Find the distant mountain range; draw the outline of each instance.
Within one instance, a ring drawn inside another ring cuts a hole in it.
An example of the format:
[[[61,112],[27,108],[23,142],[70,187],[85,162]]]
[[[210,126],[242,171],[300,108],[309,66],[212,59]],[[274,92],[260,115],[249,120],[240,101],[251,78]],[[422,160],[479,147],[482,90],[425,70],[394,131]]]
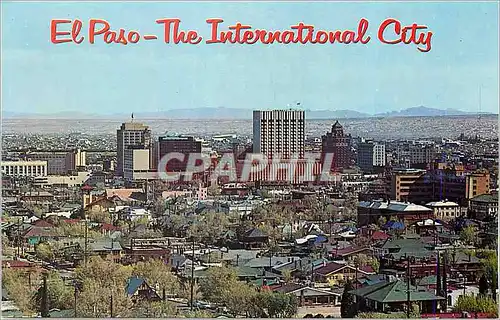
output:
[[[474,112],[467,112],[454,109],[444,109],[430,108],[421,106],[404,109],[400,111],[394,111],[383,113],[369,114],[351,110],[305,110],[307,119],[336,119],[382,117],[422,117],[477,115],[480,113]],[[134,118],[141,119],[225,119],[245,120],[252,119],[252,110],[233,108],[215,107],[217,108],[207,107],[208,108],[175,109],[159,112],[140,112],[134,113]],[[6,119],[101,119],[127,119],[131,117],[131,114],[92,114],[77,112],[65,112],[49,114],[21,113],[4,111],[1,116]],[[487,113],[483,112],[480,114],[489,115],[493,115],[493,113]]]

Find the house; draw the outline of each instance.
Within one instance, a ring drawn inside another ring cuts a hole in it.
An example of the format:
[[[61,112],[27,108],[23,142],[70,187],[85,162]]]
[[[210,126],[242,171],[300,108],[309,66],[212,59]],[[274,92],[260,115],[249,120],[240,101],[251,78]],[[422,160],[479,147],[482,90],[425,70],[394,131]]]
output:
[[[111,198],[115,196],[125,202],[132,203],[141,203],[146,201],[146,196],[145,192],[141,189],[106,189],[106,198]]]
[[[3,260],[2,263],[2,268],[10,268],[18,270],[30,270],[36,267],[33,263],[27,261],[17,260]]]
[[[272,268],[273,272],[275,272],[283,275],[286,272],[290,272],[292,277],[303,278],[311,274],[312,270],[315,270],[323,266],[327,261],[326,259],[314,259],[309,257],[305,257],[300,259],[293,259],[292,263],[288,263],[277,265]]]
[[[108,238],[104,238],[106,239],[93,240],[88,243],[89,247],[92,253],[100,256],[103,258],[107,258],[110,254],[116,262],[121,258],[121,254],[123,253],[123,249],[121,245],[118,241]]]
[[[406,310],[408,298],[408,286],[409,286],[409,300],[413,303],[418,304],[422,313],[426,313],[433,312],[438,302],[444,299],[444,297],[437,296],[432,292],[423,287],[412,285],[408,285],[406,281],[394,280],[396,281],[384,281],[362,287],[348,292],[355,296],[355,300],[358,308],[361,312],[365,311],[386,312],[400,312]]]
[[[35,245],[43,241],[46,241],[52,239],[56,239],[59,237],[58,236],[55,232],[53,227],[48,228],[40,227],[34,227],[34,226],[25,231],[25,232],[22,236],[23,239],[30,245]]]
[[[276,257],[272,256],[274,257],[260,257],[254,258],[250,260],[243,264],[243,266],[253,268],[267,268],[270,270],[277,267],[278,266],[289,264],[293,264],[297,259],[297,261],[301,258],[295,256],[289,257],[280,257],[276,256]]]
[[[296,296],[300,306],[335,306],[340,305],[341,298],[341,294],[317,288],[310,287],[305,285],[291,283],[287,284],[278,286],[273,286],[272,289],[273,292],[278,292],[288,294],[292,294]]]
[[[417,258],[424,257],[429,257],[434,255],[433,246],[425,243],[419,238],[410,238],[392,239],[392,238],[387,240],[379,247],[374,249],[375,255],[380,258],[387,258],[394,259],[398,260],[407,256],[413,256]]]
[[[315,270],[314,273],[314,281],[321,283],[326,284],[330,286],[340,285],[349,279],[351,280],[356,279],[361,276],[363,276],[371,274],[375,274],[374,270],[368,267],[362,268],[356,268],[347,264],[342,264],[334,262],[330,262],[322,267]]]
[[[259,229],[257,228],[252,228],[244,233],[241,238],[240,241],[246,245],[246,246],[251,248],[254,247],[263,247],[261,246],[268,242],[268,235]]]
[[[331,256],[335,260],[351,260],[355,259],[357,255],[362,254],[368,255],[372,255],[373,251],[368,247],[364,246],[353,246],[355,245],[348,247],[340,249],[335,248],[330,251]]]
[[[54,226],[50,223],[45,220],[43,220],[39,219],[31,223],[32,226],[43,228],[53,228]]]
[[[127,280],[127,285],[125,289],[127,296],[131,298],[134,303],[143,300],[154,302],[155,301],[161,301],[162,299],[156,291],[147,283],[145,279],[137,277],[138,276],[133,276]]]
[[[480,259],[472,255],[458,251],[451,253],[451,259],[450,263],[451,267],[450,272],[454,275],[460,274],[465,276],[467,284],[477,284],[482,273],[482,265]]]
[[[372,274],[368,275],[364,275],[357,279],[358,286],[357,284],[356,287],[361,287],[369,285],[371,285],[382,282],[387,281],[388,276],[383,274]]]
[[[382,231],[376,231],[372,233],[370,237],[371,242],[374,243],[383,242],[390,238],[390,235]]]
[[[105,223],[103,223],[99,228],[100,232],[104,235],[108,236],[117,231],[121,231],[121,228],[117,226],[115,226],[111,224]]]
[[[86,211],[97,212],[108,212],[113,211],[109,209],[115,208],[116,205],[115,202],[108,198],[104,196],[97,199],[89,203],[85,208]]]

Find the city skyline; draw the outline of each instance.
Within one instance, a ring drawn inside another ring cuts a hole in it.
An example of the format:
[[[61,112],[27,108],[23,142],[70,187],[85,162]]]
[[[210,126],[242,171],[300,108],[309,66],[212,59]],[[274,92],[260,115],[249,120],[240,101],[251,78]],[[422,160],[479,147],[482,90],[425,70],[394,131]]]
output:
[[[155,3],[139,6],[135,3],[31,3],[2,3],[2,108],[7,112],[50,114],[64,112],[80,112],[102,114],[141,112],[163,112],[174,109],[220,107],[253,110],[273,108],[280,109],[300,101],[303,108],[311,110],[353,110],[365,113],[389,112],[418,106],[498,113],[498,3],[426,3],[425,8],[417,3],[333,3],[296,3],[292,4],[282,3]],[[237,22],[271,30],[285,29],[300,21],[328,30],[356,29],[360,19],[365,18],[370,22],[369,35],[376,38],[378,25],[386,18],[393,17],[405,24],[425,24],[434,34],[432,50],[426,53],[419,52],[415,46],[386,45],[373,41],[366,45],[271,45],[168,45],[158,41],[125,46],[117,45],[107,46],[98,41],[95,45],[50,44],[50,20],[58,18],[78,18],[85,22],[92,18],[108,19],[112,28],[136,29],[144,33],[161,31],[155,20],[166,17],[179,17],[186,29],[197,29],[206,37],[209,30],[205,20],[217,17],[224,19],[224,28]]]

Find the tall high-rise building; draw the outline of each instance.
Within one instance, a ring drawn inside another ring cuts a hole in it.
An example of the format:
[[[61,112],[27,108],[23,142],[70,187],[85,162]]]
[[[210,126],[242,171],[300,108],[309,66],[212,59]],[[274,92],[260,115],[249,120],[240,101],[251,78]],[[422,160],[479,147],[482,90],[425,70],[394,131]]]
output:
[[[375,167],[381,167],[385,166],[386,162],[385,149],[385,145],[376,143],[372,141],[365,141],[357,144],[357,159],[356,163],[362,170],[367,171],[371,171]]]
[[[190,154],[201,154],[202,150],[202,142],[197,140],[191,136],[187,136],[175,135],[171,134],[169,135],[160,136],[158,142],[159,159],[158,161],[159,163],[162,157],[169,153],[180,153],[184,155],[185,159],[181,161],[173,159],[169,161],[166,168],[168,172],[182,172],[186,171],[186,167],[188,162],[188,158]]]
[[[374,144],[373,153],[373,165],[376,167],[382,167],[386,166],[386,151],[385,144],[376,143]]]
[[[263,154],[270,158],[274,155],[280,156],[281,159],[289,159],[295,156],[303,159],[305,150],[305,111],[301,110],[273,110],[265,111],[255,110],[253,113],[253,153]]]
[[[357,156],[356,163],[360,168],[361,169],[366,172],[370,171],[374,168],[373,167],[374,145],[373,142],[362,142],[357,144]]]
[[[119,177],[124,175],[124,160],[125,150],[129,147],[133,147],[134,149],[141,148],[150,150],[151,144],[151,132],[148,126],[140,123],[129,122],[127,123],[122,123],[121,127],[117,131],[117,162],[116,173]]]
[[[343,128],[337,120],[332,127],[331,132],[327,132],[326,135],[322,136],[322,163],[324,163],[325,156],[328,154],[333,154],[333,159],[331,167],[332,170],[337,170],[350,167],[351,157],[351,139],[350,135],[344,135]]]

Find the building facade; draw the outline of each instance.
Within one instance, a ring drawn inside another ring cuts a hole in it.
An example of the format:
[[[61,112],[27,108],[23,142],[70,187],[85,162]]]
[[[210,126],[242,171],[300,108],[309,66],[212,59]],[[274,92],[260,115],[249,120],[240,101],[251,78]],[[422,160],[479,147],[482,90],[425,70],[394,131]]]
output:
[[[433,143],[415,142],[411,142],[399,145],[396,151],[399,163],[406,168],[423,167],[428,164],[429,164],[435,160],[437,153],[435,145]]]
[[[417,203],[426,203],[433,200],[433,182],[426,174],[426,170],[412,169],[396,169],[389,175],[387,175],[388,185],[388,195],[391,200],[412,202]]]
[[[433,218],[433,210],[423,206],[405,202],[374,200],[376,201],[363,201],[358,204],[357,213],[357,221],[358,227],[365,226],[371,224],[377,224],[379,217],[385,217],[388,222],[391,218],[395,218],[406,226],[418,221]]]
[[[47,176],[48,172],[48,168],[47,161],[2,161],[1,164],[2,175],[9,176],[40,177]]]
[[[373,149],[373,166],[378,167],[382,167],[386,166],[386,151],[385,144],[375,143]]]
[[[128,180],[140,180],[140,177],[147,176],[150,170],[150,149],[134,148],[130,147],[126,149],[125,148],[124,157],[123,169],[124,173],[124,178]]]
[[[190,154],[201,154],[202,150],[202,145],[201,141],[197,141],[194,137],[190,136],[172,135],[160,136],[158,142],[158,152],[159,156],[158,163],[162,157],[169,153],[179,153],[184,155],[185,157],[183,161],[173,159],[169,161],[166,168],[168,172],[182,172],[186,171],[188,160]]]
[[[443,221],[453,220],[461,215],[461,209],[458,203],[450,201],[439,201],[435,202],[431,202],[425,205],[434,211],[434,217]]]
[[[359,168],[365,172],[369,172],[373,170],[374,147],[374,143],[368,141],[364,142],[358,143],[357,148],[357,156],[356,163]]]
[[[363,141],[357,144],[357,156],[356,163],[363,171],[368,172],[372,171],[376,167],[385,167],[386,163],[385,145],[381,144],[371,141]]]
[[[470,217],[480,220],[487,220],[493,218],[497,218],[498,212],[498,193],[494,192],[496,193],[479,195],[469,200],[469,213]]]
[[[474,172],[466,175],[466,198],[471,199],[477,196],[484,194],[490,194],[490,174],[486,169],[481,171]]]
[[[331,171],[337,171],[345,168],[349,168],[351,163],[351,137],[344,134],[343,128],[337,120],[332,127],[331,132],[327,132],[326,135],[322,136],[322,146],[321,157],[322,163],[325,163],[325,159],[329,153],[333,156],[331,167]]]
[[[305,150],[305,111],[301,110],[275,110],[263,111],[255,110],[253,113],[253,153],[263,154],[269,158],[278,156],[282,159],[289,159],[296,156],[303,159]]]
[[[151,146],[151,132],[148,126],[140,123],[128,122],[130,123],[122,123],[121,127],[117,131],[117,155],[116,174],[119,176],[124,176],[124,164],[125,150],[131,147],[136,148],[149,149]],[[149,166],[149,158],[148,160],[148,168]]]
[[[26,160],[47,161],[47,174],[52,175],[64,175],[72,173],[86,166],[86,152],[79,149],[72,150],[63,150],[43,151],[29,152],[21,156]]]

